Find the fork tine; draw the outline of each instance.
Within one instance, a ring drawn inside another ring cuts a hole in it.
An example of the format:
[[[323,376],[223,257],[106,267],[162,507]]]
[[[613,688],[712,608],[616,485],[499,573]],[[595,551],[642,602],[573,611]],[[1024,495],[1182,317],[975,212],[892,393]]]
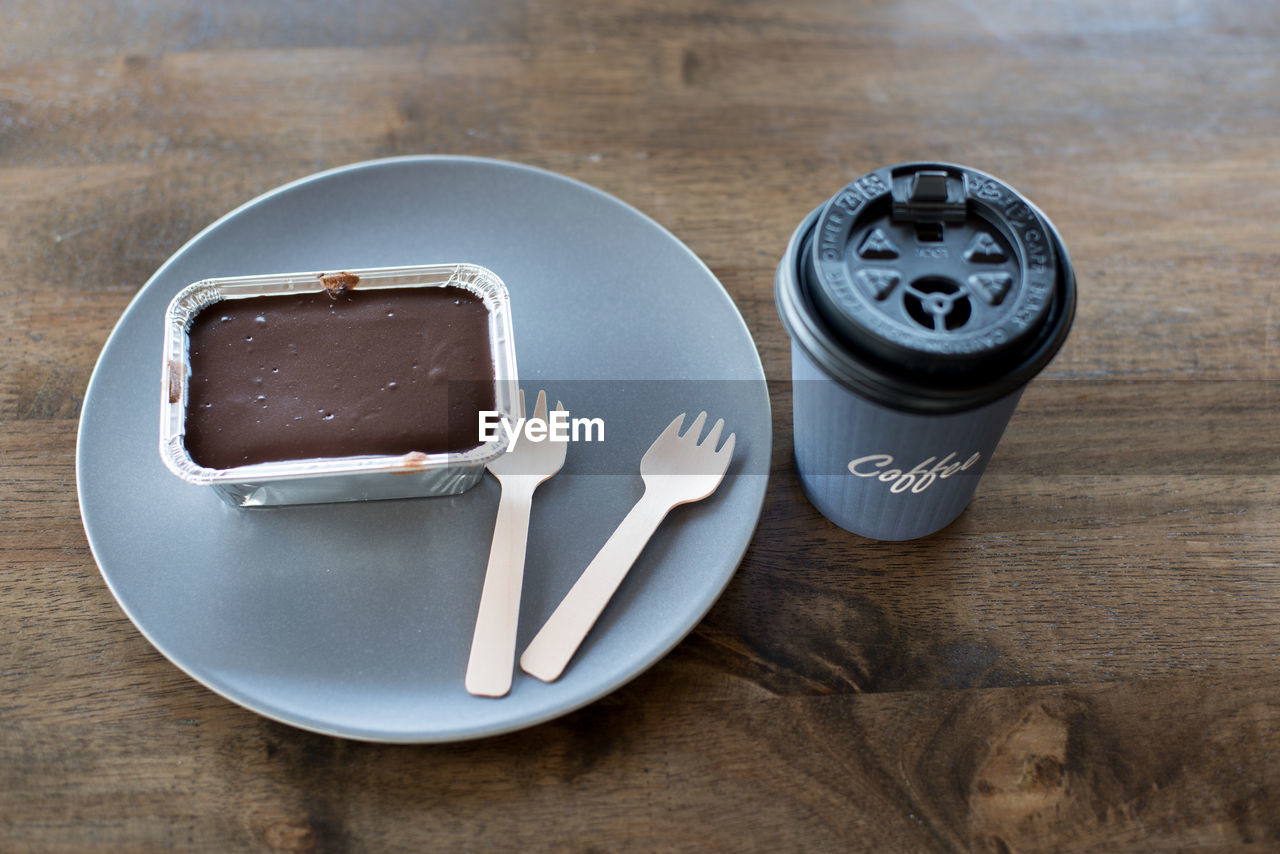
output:
[[[717,420],[703,441],[699,443],[699,448],[709,448],[713,451],[717,446],[718,442],[725,423],[723,418]]]
[[[543,421],[547,421],[547,398],[545,390],[540,390],[538,393],[533,417]]]
[[[728,458],[731,458],[735,447],[736,433],[730,433],[720,450],[715,453],[716,458],[725,457],[726,459],[725,464],[727,468]]]
[[[695,418],[688,431],[684,434],[684,438],[690,438],[696,444],[708,414],[704,411]]]
[[[686,413],[682,413],[674,419],[667,426],[653,444],[657,445],[665,440],[670,440],[675,438],[678,434]]]
[[[524,388],[519,389],[520,404],[519,417],[524,418],[526,417],[525,396]]]

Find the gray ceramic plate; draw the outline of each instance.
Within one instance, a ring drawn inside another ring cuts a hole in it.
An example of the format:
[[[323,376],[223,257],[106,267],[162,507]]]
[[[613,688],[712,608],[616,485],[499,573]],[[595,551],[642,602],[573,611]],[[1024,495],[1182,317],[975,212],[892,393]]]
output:
[[[272,191],[221,218],[178,251],[141,290],[108,339],[86,394],[78,439],[77,472],[81,510],[92,551],[113,594],[140,631],[178,667],[216,692],[263,715],[310,730],[358,739],[395,742],[452,741],[501,733],[542,722],[591,702],[632,679],[672,649],[700,620],[730,580],[751,538],[765,494],[771,443],[770,401],[755,346],[735,306],[710,271],[671,234],[635,209],[589,186],[548,172],[492,159],[412,157],[369,162],[317,174]],[[169,299],[187,283],[210,276],[460,261],[476,262],[499,273],[511,291],[519,374],[525,389],[545,388],[576,416],[604,418],[605,440],[571,445],[564,470],[538,490],[532,518],[519,637],[521,650],[642,491],[637,465],[645,449],[675,413],[705,409],[725,418],[739,440],[728,478],[709,500],[673,510],[561,680],[547,685],[518,672],[510,695],[497,701],[467,695],[463,678],[499,492],[492,477],[459,497],[243,511],[225,505],[209,490],[185,484],[164,469],[157,450],[163,314]]]

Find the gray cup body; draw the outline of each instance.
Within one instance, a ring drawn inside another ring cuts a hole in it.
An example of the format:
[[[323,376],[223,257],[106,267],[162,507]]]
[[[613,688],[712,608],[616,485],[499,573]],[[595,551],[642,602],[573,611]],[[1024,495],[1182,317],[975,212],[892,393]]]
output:
[[[802,349],[792,344],[792,365],[795,456],[800,481],[808,498],[823,515],[846,530],[877,540],[909,540],[932,534],[955,520],[966,508],[1020,398],[1021,389],[976,410],[950,414],[918,414],[888,408],[858,396],[826,375]]]
[[[1075,278],[1064,247],[1048,219],[1012,189],[981,172],[947,164],[904,164],[864,175],[812,213],[797,228],[777,269],[776,290],[779,313],[791,338],[795,457],[800,481],[810,501],[832,522],[854,533],[878,540],[908,540],[930,535],[954,521],[967,507],[1029,380],[1050,361],[1064,341],[1075,314]],[[912,176],[921,170],[935,182],[933,196],[913,198]],[[923,269],[912,257],[939,258],[939,235],[956,233],[943,260]],[[930,300],[934,315],[899,310],[921,296]],[[935,297],[926,289],[943,278],[957,286]],[[973,314],[944,314],[967,300]],[[979,235],[981,250],[959,251]],[[995,255],[1005,264],[997,268],[988,262]],[[913,225],[922,242],[910,243]],[[1003,291],[986,287],[998,279]]]

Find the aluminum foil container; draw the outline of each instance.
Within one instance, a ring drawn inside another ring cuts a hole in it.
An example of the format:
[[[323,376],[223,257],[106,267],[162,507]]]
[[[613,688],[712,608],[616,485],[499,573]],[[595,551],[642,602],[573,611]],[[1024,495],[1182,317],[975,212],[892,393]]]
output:
[[[189,484],[209,486],[228,503],[240,507],[253,507],[447,495],[461,493],[479,482],[487,463],[505,452],[505,440],[500,438],[461,452],[433,453],[413,452],[397,456],[354,456],[266,462],[223,469],[207,468],[194,462],[184,443],[191,370],[188,330],[192,320],[201,310],[219,301],[325,291],[324,275],[352,275],[358,277],[358,289],[458,287],[478,295],[488,311],[488,334],[493,367],[495,410],[513,421],[519,413],[519,395],[508,290],[494,272],[476,264],[450,264],[344,270],[340,273],[310,272],[206,279],[185,287],[171,302],[166,313],[159,446],[164,465]]]

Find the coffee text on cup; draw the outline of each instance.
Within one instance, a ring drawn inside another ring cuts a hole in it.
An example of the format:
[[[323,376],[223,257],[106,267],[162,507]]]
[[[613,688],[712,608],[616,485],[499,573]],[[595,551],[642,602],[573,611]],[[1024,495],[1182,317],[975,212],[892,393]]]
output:
[[[970,468],[980,460],[981,453],[976,452],[962,462],[958,460],[958,452],[951,452],[940,460],[935,456],[929,457],[906,471],[893,466],[894,456],[886,454],[872,454],[852,460],[848,465],[849,471],[857,477],[874,477],[881,482],[889,484],[890,493],[901,493],[909,489],[913,494],[922,492],[938,480],[947,478],[956,473]]]

